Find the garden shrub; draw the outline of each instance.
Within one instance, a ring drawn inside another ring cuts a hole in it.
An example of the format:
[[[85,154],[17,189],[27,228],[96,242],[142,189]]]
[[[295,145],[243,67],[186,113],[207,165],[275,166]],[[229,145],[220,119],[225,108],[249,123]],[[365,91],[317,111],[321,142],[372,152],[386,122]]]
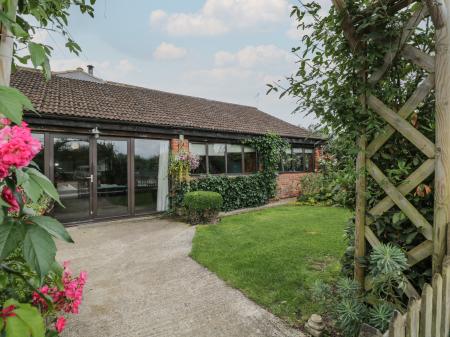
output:
[[[358,336],[361,325],[365,321],[381,331],[385,331],[388,327],[390,320],[395,309],[401,311],[405,309],[402,299],[402,292],[405,286],[405,280],[403,273],[407,267],[407,257],[400,248],[391,244],[382,244],[373,250],[369,257],[368,266],[368,274],[371,280],[372,289],[365,293],[356,282],[347,277],[341,278],[331,285],[317,281],[312,290],[312,299],[322,304],[326,313],[336,320],[338,326],[345,336],[351,337]]]
[[[218,218],[218,214],[222,207],[223,203],[222,197],[219,193],[206,191],[197,191],[193,192],[189,192],[185,194],[183,204],[186,211],[188,222],[194,225],[202,223],[216,223]]]

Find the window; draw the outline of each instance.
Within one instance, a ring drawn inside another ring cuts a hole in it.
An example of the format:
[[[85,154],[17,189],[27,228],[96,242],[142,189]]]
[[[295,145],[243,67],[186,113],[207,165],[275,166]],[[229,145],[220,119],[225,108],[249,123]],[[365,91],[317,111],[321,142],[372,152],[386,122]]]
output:
[[[314,150],[312,149],[304,149],[305,151],[305,171],[309,172],[314,171]]]
[[[295,171],[305,171],[305,164],[304,166],[305,160],[303,150],[305,149],[299,148],[293,148],[292,151],[293,151],[292,158],[292,170]]]
[[[35,156],[33,160],[38,166],[41,172],[44,172],[44,134],[42,133],[32,133],[32,137],[36,139],[37,140],[39,140],[42,145],[42,148],[40,152]]]
[[[193,170],[192,171],[193,174],[206,174],[207,172],[207,167],[206,144],[201,144],[191,143],[189,148],[191,153],[197,155],[199,158],[199,166],[197,169]]]
[[[242,146],[240,145],[227,145],[227,173],[232,173],[230,174],[237,173],[242,173]]]
[[[190,172],[193,174],[233,174],[254,173],[258,171],[256,151],[252,148],[236,144],[228,144],[216,143],[212,144],[198,143],[190,143],[190,152],[198,156],[200,160],[200,164],[197,169]]]
[[[208,144],[208,155],[209,173],[212,174],[221,174],[226,173],[225,158],[225,154],[226,144]]]
[[[299,148],[296,147],[286,150],[286,153],[280,165],[280,172],[310,172],[314,171],[314,149],[310,148]]]
[[[257,162],[256,151],[253,149],[249,147],[244,146],[244,172],[247,173],[253,173],[257,172]]]

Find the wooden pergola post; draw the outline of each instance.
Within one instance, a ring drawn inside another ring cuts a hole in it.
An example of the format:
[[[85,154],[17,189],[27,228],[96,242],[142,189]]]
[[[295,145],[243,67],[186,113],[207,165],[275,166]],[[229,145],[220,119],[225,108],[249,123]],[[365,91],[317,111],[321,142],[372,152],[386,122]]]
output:
[[[450,34],[449,30],[450,24],[447,12],[450,7],[450,0],[445,0],[441,2],[439,0],[431,11],[433,15],[432,17],[436,27],[436,64],[435,69],[436,123],[436,136],[435,140],[436,150],[435,171],[434,214],[433,247],[433,256],[432,260],[433,268],[433,274],[441,271],[444,257],[448,250],[447,243],[447,226],[450,220],[450,101]]]
[[[354,278],[360,285],[362,290],[364,289],[365,283],[365,272],[363,267],[361,264],[361,259],[365,257],[366,253],[365,232],[366,204],[366,146],[367,142],[364,133],[358,140],[358,147],[359,149],[356,164],[356,172],[357,176],[356,185],[356,201],[355,224],[355,249],[354,262],[355,266],[354,271]]]

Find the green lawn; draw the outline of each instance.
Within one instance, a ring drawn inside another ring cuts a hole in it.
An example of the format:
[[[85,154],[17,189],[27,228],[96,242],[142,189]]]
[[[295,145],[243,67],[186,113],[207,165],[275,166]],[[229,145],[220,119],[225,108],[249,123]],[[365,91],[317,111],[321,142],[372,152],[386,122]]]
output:
[[[327,281],[339,275],[340,266],[339,261],[346,247],[343,237],[343,232],[350,214],[347,210],[339,208],[287,205],[223,218],[219,225],[198,226],[193,242],[191,257],[215,273],[233,287],[240,289],[244,294],[276,315],[295,325],[303,322],[311,314],[321,310],[310,298],[310,288],[316,279]]]

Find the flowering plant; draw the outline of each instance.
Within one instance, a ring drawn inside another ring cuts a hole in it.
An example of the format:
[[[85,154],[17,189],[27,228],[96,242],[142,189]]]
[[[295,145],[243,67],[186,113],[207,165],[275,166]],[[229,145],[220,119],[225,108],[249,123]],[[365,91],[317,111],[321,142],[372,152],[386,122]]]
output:
[[[181,182],[189,180],[191,170],[195,170],[199,166],[200,162],[199,157],[196,155],[183,150],[178,153],[171,156],[169,168],[169,172],[172,178],[177,182]]]

